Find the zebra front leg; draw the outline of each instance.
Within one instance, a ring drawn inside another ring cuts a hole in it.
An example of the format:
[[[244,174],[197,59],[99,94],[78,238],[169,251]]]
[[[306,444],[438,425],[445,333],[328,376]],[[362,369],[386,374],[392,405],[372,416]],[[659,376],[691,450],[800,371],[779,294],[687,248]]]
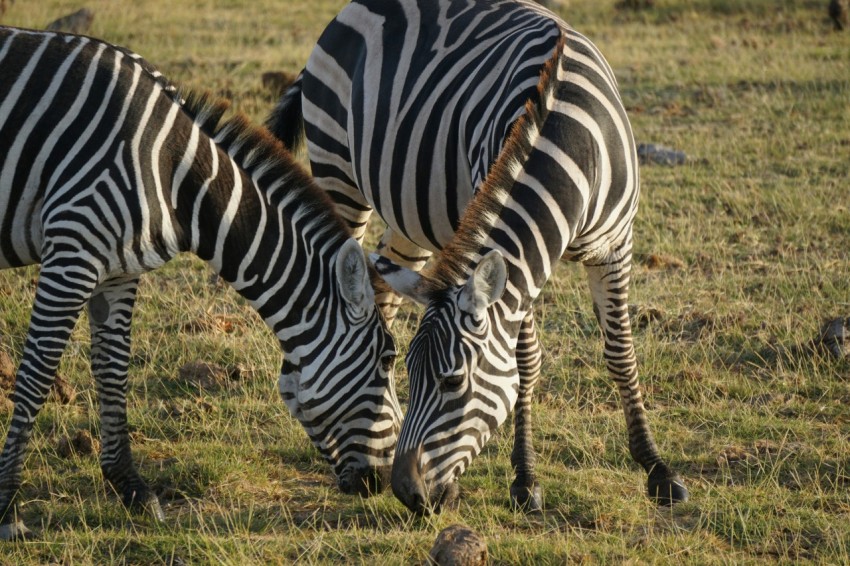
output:
[[[89,314],[91,333],[91,368],[95,378],[100,405],[101,435],[101,467],[104,478],[119,494],[125,506],[134,511],[144,512],[159,521],[164,521],[165,517],[157,498],[140,475],[132,459],[127,420],[126,401],[128,386],[128,368],[130,356],[130,331],[132,315],[138,281],[138,277],[108,281],[96,290],[89,303]]]
[[[28,443],[37,414],[43,405],[54,382],[60,358],[81,311],[95,284],[96,276],[91,266],[44,265],[40,273],[28,332],[12,398],[15,406],[0,459],[0,540],[13,540],[27,537],[30,532],[18,516],[15,501],[21,482],[21,473]]]
[[[638,378],[637,362],[633,344],[628,308],[628,293],[631,263],[631,251],[628,247],[620,256],[621,260],[595,265],[584,264],[589,278],[595,313],[602,330],[604,341],[604,356],[608,370],[617,386],[620,394],[628,431],[630,455],[648,472],[648,495],[660,505],[669,505],[688,499],[688,492],[681,477],[669,468],[659,454],[649,427]]]
[[[431,256],[431,252],[420,247],[402,235],[387,227],[376,250],[380,255],[389,259],[397,266],[404,267],[419,272]],[[376,290],[376,303],[381,310],[389,328],[391,327],[398,310],[403,301],[402,297],[393,291],[387,286],[378,286]]]
[[[514,444],[511,455],[511,461],[515,474],[510,490],[511,502],[516,508],[529,512],[541,511],[543,506],[542,492],[536,481],[534,470],[536,456],[532,441],[531,406],[533,391],[540,375],[542,356],[534,322],[533,310],[529,310],[522,322],[516,349],[516,357],[520,380],[519,392],[514,415],[515,428],[514,433]]]

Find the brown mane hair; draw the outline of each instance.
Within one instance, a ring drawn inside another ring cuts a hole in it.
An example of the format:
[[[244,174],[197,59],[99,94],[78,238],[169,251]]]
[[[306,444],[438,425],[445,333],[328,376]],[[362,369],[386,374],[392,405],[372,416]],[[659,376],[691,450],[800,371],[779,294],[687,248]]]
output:
[[[258,175],[265,179],[268,187],[285,180],[287,185],[274,200],[279,201],[286,195],[297,192],[298,203],[312,211],[316,219],[335,226],[343,237],[350,236],[350,230],[344,222],[335,212],[333,203],[329,196],[317,186],[310,175],[297,163],[292,155],[274,135],[266,128],[254,125],[244,114],[238,113],[223,121],[222,117],[230,105],[228,101],[218,99],[208,92],[197,93],[191,92],[180,105],[204,133],[213,138],[219,148],[227,152],[243,171],[253,177]]]
[[[483,183],[465,210],[453,239],[440,253],[434,262],[424,271],[421,285],[426,292],[437,292],[448,287],[464,283],[470,263],[479,251],[484,240],[502,211],[505,201],[518,173],[527,159],[548,114],[547,102],[552,98],[555,84],[556,68],[565,44],[565,36],[561,34],[552,56],[542,67],[537,87],[537,96],[526,102],[525,113],[516,120],[497,159],[491,167]]]

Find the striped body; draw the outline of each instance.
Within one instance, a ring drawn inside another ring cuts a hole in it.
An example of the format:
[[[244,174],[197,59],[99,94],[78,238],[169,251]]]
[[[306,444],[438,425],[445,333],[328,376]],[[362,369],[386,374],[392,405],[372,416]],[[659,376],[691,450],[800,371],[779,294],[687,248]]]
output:
[[[645,420],[627,311],[633,223],[640,188],[633,138],[611,69],[591,42],[539,5],[523,0],[363,0],[350,3],[324,32],[306,67],[301,83],[304,124],[313,172],[358,235],[373,208],[390,226],[380,246],[379,272],[402,294],[427,305],[409,352],[410,404],[399,439],[393,473],[393,490],[409,508],[424,512],[450,500],[455,482],[494,431],[515,410],[516,437],[512,460],[517,475],[510,492],[517,505],[540,506],[531,441],[530,402],[542,361],[531,306],[560,258],[582,262],[587,269],[595,308],[604,334],[606,363],[622,395],[633,457],[650,473],[650,493],[662,502],[687,496],[658,454]],[[289,144],[298,128],[291,125],[296,99],[292,93],[283,98],[269,125]],[[422,277],[416,273],[436,249],[441,255]],[[392,297],[378,298],[391,317],[398,302]]]
[[[327,191],[339,191],[336,202],[353,201],[353,210],[342,211],[348,219],[367,206],[376,209],[391,229],[428,251],[438,251],[451,240],[463,211],[498,154],[514,120],[522,114],[525,102],[536,90],[540,67],[550,56],[561,31],[553,21],[528,10],[519,12],[507,3],[490,3],[485,10],[460,8],[453,10],[444,2],[387,2],[376,0],[351,3],[323,33],[303,73],[304,111],[313,174]],[[390,49],[386,42],[404,40]],[[450,20],[438,28],[433,24],[444,19]],[[382,28],[384,36],[373,32]]]
[[[204,259],[254,307],[278,337],[285,356],[280,381],[281,394],[320,452],[333,466],[343,490],[364,493],[377,488],[391,461],[400,415],[388,370],[394,354],[392,340],[376,307],[365,258],[327,198],[274,140],[239,116],[218,126],[225,105],[192,96],[185,102],[151,66],[125,50],[83,37],[0,27],[0,267],[42,263],[31,322],[14,392],[15,409],[0,462],[0,525],[13,525],[12,500],[20,481],[21,464],[32,424],[53,382],[56,366],[81,309],[88,304],[92,329],[92,367],[100,395],[103,438],[101,461],[106,476],[130,504],[159,506],[131,463],[126,419],[126,401],[130,322],[139,274],[158,268],[179,252],[192,252]]]

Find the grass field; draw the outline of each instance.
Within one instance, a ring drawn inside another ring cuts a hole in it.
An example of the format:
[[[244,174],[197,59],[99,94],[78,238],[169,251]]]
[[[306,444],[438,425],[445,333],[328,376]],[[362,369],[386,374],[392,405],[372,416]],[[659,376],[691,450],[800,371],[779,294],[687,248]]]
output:
[[[850,314],[850,32],[832,32],[824,0],[656,0],[654,9],[635,13],[615,10],[614,1],[562,0],[555,9],[598,44],[617,74],[638,143],[661,143],[687,152],[689,161],[682,167],[644,166],[641,209],[636,226],[635,309],[636,343],[651,422],[662,453],[684,475],[692,500],[669,510],[654,507],[645,496],[645,475],[628,457],[622,411],[602,363],[601,345],[582,271],[571,264],[560,266],[537,303],[547,374],[536,395],[536,444],[546,512],[527,516],[509,508],[511,428],[501,430],[462,478],[460,507],[435,517],[415,518],[388,492],[367,501],[338,494],[332,475],[277,395],[278,345],[263,323],[234,292],[210,279],[210,269],[193,257],[182,257],[143,280],[134,327],[130,414],[136,460],[165,502],[166,526],[129,515],[103,484],[96,454],[63,454],[61,440],[85,430],[98,437],[97,404],[88,365],[88,325],[81,321],[59,369],[77,392],[71,403],[48,402],[38,419],[21,495],[23,517],[41,535],[32,542],[0,545],[0,564],[128,564],[421,563],[441,528],[463,522],[485,537],[493,564],[630,563],[850,563],[850,360],[833,359],[810,346],[824,320]],[[89,0],[96,17],[89,33],[136,50],[178,83],[232,97],[235,108],[262,122],[275,101],[259,80],[263,71],[299,71],[323,27],[344,1],[200,0],[196,2]],[[0,348],[19,361],[37,270],[0,272]],[[0,19],[3,24],[38,27],[81,6],[65,0],[16,1]],[[180,378],[179,368],[195,360],[243,367],[241,380],[199,382]],[[418,309],[406,306],[394,330],[402,354],[417,325]],[[401,400],[406,403],[406,374],[401,360],[396,369]],[[11,408],[0,408],[4,434]]]

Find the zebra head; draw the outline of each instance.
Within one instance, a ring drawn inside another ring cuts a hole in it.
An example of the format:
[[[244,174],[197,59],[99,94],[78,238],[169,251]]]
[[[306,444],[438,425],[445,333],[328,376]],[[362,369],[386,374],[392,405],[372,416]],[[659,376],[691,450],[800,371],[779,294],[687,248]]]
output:
[[[287,348],[279,382],[280,393],[291,414],[300,421],[314,445],[333,467],[341,490],[346,493],[368,496],[378,492],[388,484],[396,440],[401,420],[401,411],[396,396],[392,372],[396,354],[393,340],[375,303],[367,262],[362,250],[355,240],[349,239],[339,251],[335,264],[332,299],[323,302],[312,316],[319,324],[310,324],[311,313],[305,313],[302,328],[293,341],[297,346]]]
[[[515,343],[506,331],[499,300],[508,281],[504,259],[498,251],[492,251],[483,257],[465,284],[434,289],[434,285],[415,272],[396,266],[384,258],[373,257],[377,270],[399,294],[425,305],[426,309],[406,358],[410,387],[409,406],[400,434],[393,465],[391,482],[394,494],[411,510],[418,513],[437,512],[457,496],[456,481],[496,429],[507,419],[518,398],[519,379],[514,351]]]

